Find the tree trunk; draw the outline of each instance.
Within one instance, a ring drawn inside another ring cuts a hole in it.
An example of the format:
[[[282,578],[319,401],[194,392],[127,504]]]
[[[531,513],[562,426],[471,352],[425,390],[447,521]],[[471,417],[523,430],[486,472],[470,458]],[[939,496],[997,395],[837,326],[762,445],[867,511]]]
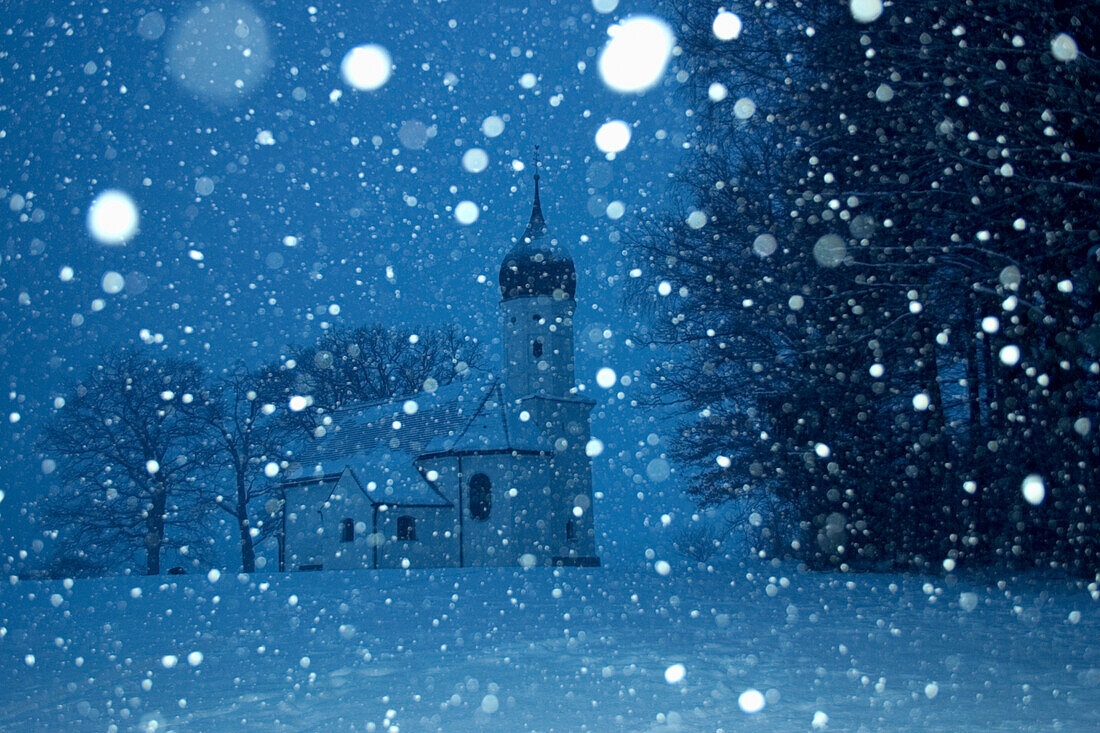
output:
[[[240,537],[242,560],[242,571],[245,573],[253,573],[255,570],[255,556],[253,543],[250,531],[250,524],[247,516],[242,518],[238,518]]]
[[[163,486],[155,482],[152,488],[152,500],[146,518],[146,574],[152,576],[160,574],[160,557],[164,539],[165,514],[167,494]]]
[[[957,531],[959,523],[957,493],[951,485],[952,467],[947,419],[944,409],[939,374],[938,352],[932,328],[927,331],[927,354],[923,367],[923,382],[927,386],[929,398],[929,417],[927,427],[932,439],[931,447],[930,478],[932,485],[932,495],[940,501],[935,511],[941,512],[939,519],[932,526],[930,551],[946,554],[949,549],[956,549],[948,538]]]
[[[966,372],[968,403],[968,431],[967,441],[970,448],[970,463],[969,470],[971,479],[977,479],[977,448],[980,444],[983,436],[980,386],[981,380],[979,368],[977,335],[979,328],[975,299],[977,294],[970,292],[966,298],[967,309],[964,323],[967,328],[965,348]]]
[[[998,464],[1003,458],[995,449],[1005,446],[1004,386],[1000,384],[994,362],[992,336],[986,336],[982,341],[979,348],[985,379],[985,436],[991,439],[984,443],[980,456],[981,476],[979,487],[982,499],[984,530],[981,534],[989,562],[1004,562],[1010,555],[1011,542],[1009,525],[1011,518],[1013,501],[1007,494]]]
[[[238,471],[237,482],[237,511],[236,515],[239,529],[242,561],[242,572],[252,574],[255,570],[255,555],[247,507],[247,496],[244,484],[244,477],[242,472]]]
[[[984,521],[983,495],[985,490],[985,473],[982,467],[985,452],[981,397],[981,369],[979,361],[979,351],[978,334],[980,330],[975,292],[971,291],[965,298],[966,308],[964,323],[967,329],[965,333],[965,349],[968,415],[966,444],[969,455],[965,469],[968,479],[974,482],[977,489],[965,499],[967,509],[965,519],[967,534],[984,539],[988,537],[988,523]],[[984,546],[976,550],[970,544],[966,545],[968,555],[980,555],[988,550],[988,542],[983,542]]]

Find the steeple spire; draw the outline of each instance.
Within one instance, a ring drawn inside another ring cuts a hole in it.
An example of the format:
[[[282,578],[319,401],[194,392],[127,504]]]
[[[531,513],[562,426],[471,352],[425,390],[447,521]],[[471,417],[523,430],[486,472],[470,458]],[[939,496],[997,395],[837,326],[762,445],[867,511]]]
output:
[[[540,163],[539,146],[535,144],[534,153],[534,177],[535,188],[533,205],[530,220],[524,235],[524,239],[530,240],[537,236],[546,232],[547,226],[541,209],[540,192],[539,181],[540,183]]]

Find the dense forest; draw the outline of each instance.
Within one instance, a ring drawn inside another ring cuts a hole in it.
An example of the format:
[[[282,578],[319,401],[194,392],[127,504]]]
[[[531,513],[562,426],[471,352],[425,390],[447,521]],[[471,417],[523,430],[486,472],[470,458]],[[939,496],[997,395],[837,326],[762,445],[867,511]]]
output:
[[[871,1],[756,2],[732,14],[715,3],[670,1],[665,8],[678,33],[695,131],[688,159],[675,184],[682,210],[646,222],[633,254],[646,262],[637,302],[656,303],[643,337],[671,348],[672,356],[652,374],[655,399],[682,417],[673,455],[691,476],[688,491],[701,507],[716,507],[765,492],[781,500],[773,522],[794,515],[793,541],[776,526],[764,551],[794,554],[816,567],[952,569],[957,563],[1035,565],[1092,574],[1097,566],[1100,483],[1100,251],[1099,156],[1097,4],[1058,2],[1039,13],[1025,0],[940,0],[920,4]]]

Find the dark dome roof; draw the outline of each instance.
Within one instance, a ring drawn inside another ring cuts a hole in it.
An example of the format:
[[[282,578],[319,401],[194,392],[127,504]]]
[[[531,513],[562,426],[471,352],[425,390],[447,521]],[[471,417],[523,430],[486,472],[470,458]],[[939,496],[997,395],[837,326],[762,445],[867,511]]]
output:
[[[542,213],[539,195],[539,175],[535,174],[535,196],[530,220],[522,236],[506,255],[500,269],[499,282],[503,299],[542,296],[573,299],[575,295],[576,285],[576,274],[574,264],[567,251],[550,235]]]

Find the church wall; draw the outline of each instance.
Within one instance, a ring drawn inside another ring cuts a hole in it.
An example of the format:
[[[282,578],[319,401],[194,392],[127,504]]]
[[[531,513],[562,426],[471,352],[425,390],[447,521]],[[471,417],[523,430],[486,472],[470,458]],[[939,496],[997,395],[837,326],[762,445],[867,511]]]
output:
[[[590,436],[588,415],[591,409],[591,403],[576,400],[559,400],[544,398],[523,400],[521,407],[529,411],[547,439],[557,449],[541,483],[550,489],[539,510],[546,521],[547,526],[542,536],[548,563],[553,557],[570,556],[595,556],[593,513],[593,494],[590,459],[587,455],[586,448]],[[573,521],[573,539],[568,539],[567,524]]]
[[[535,555],[537,564],[550,564],[550,538],[554,523],[551,518],[553,492],[550,485],[552,474],[550,456],[524,454],[488,454],[461,457],[462,492],[462,529],[464,536],[463,561],[466,566],[518,564],[520,555],[527,553]],[[452,455],[420,461],[424,468],[436,470],[439,474],[438,488],[458,505],[459,458]],[[484,520],[475,519],[471,511],[469,482],[476,473],[484,473],[491,482],[491,508],[489,517]]]
[[[345,469],[334,487],[330,484],[313,487],[296,486],[286,489],[286,568],[297,571],[301,566],[320,566],[324,569],[359,567],[352,558],[352,547],[339,548],[340,522],[346,517],[359,524],[370,518],[369,503],[363,495],[350,472]],[[366,536],[370,524],[356,527],[356,536]]]
[[[435,486],[457,507],[461,506],[461,522],[457,512],[453,516],[455,538],[462,537],[461,562],[464,566],[514,564],[509,546],[512,533],[510,488],[514,485],[516,459],[510,454],[489,454],[487,455],[441,456],[417,461],[426,470],[434,470],[440,474]],[[470,480],[476,473],[484,473],[490,481],[490,510],[488,519],[476,519],[470,509]]]
[[[546,536],[548,529],[548,515],[550,500],[550,457],[542,455],[524,455],[519,457],[517,464],[517,478],[514,485],[516,495],[513,500],[513,533],[514,553],[517,559],[524,554],[531,554],[535,556],[536,564],[548,564],[546,544]]]
[[[378,568],[405,568],[404,561],[408,560],[408,567],[458,567],[458,539],[455,510],[450,507],[395,507],[378,508]],[[415,522],[415,541],[398,540],[400,517],[411,517]]]
[[[554,488],[551,500],[555,522],[551,544],[551,554],[556,557],[571,556],[586,557],[595,556],[593,512],[593,493],[590,461],[584,451],[583,445],[571,446],[563,452],[555,454],[553,465],[554,479],[551,484]],[[573,538],[569,539],[567,526],[571,520],[573,528]]]
[[[514,497],[509,494],[518,479],[516,458],[510,454],[484,454],[461,457],[463,529],[464,544],[463,548],[464,564],[468,566],[482,566],[515,565],[517,560],[512,540],[513,530],[513,511]],[[489,478],[491,498],[489,516],[484,519],[478,519],[471,504],[471,482],[477,474],[483,474]]]
[[[323,548],[321,536],[318,532],[320,525],[317,511],[318,505],[314,500],[316,493],[300,487],[292,487],[286,491],[285,520],[285,561],[287,570],[296,570],[303,565],[314,565],[323,563]]]
[[[370,542],[373,509],[371,504],[351,475],[350,471],[345,471],[328,502],[322,506],[320,516],[322,527],[321,537],[324,550],[324,569],[350,569],[371,567],[372,549]],[[351,541],[344,541],[342,523],[346,518],[352,521]]]
[[[323,570],[367,568],[375,567],[376,555],[379,568],[401,568],[403,559],[408,559],[410,567],[445,567],[458,565],[458,543],[456,513],[452,507],[378,507],[375,533],[375,507],[363,493],[350,473],[346,471],[336,485],[319,489],[287,489],[286,566],[288,570],[299,570],[303,566],[319,566]],[[406,516],[415,519],[415,541],[398,540],[398,518]],[[352,520],[350,532],[344,526],[344,520]]]
[[[564,541],[567,520],[562,483],[566,474],[562,469],[560,459],[557,455],[543,457],[532,466],[532,471],[529,481],[530,490],[527,498],[528,512],[535,520],[526,524],[531,539],[528,546],[536,549],[530,550],[535,556],[536,564],[549,566],[555,556],[561,554],[560,547]]]

